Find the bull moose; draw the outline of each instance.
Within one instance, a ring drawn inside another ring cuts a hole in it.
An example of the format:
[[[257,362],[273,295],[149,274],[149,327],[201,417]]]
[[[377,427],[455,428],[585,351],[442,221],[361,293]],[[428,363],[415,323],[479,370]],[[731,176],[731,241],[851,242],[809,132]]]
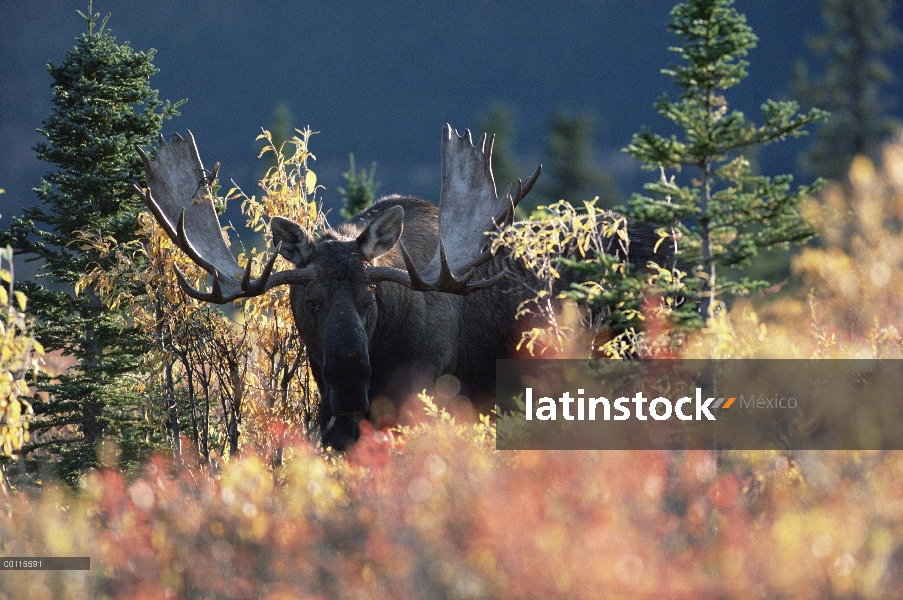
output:
[[[172,241],[213,278],[209,292],[198,291],[175,269],[182,290],[197,300],[220,303],[262,294],[277,286],[290,285],[290,301],[295,323],[307,350],[313,374],[322,396],[315,420],[323,445],[342,450],[359,437],[361,418],[367,418],[375,402],[397,408],[408,396],[432,385],[444,374],[454,375],[461,384],[461,392],[479,404],[491,398],[495,382],[495,360],[509,356],[521,334],[516,315],[519,304],[528,297],[536,276],[504,252],[491,253],[485,233],[513,219],[515,207],[532,189],[542,168],[499,199],[490,165],[493,138],[482,137],[476,147],[468,130],[462,136],[445,124],[441,148],[441,188],[439,208],[423,200],[399,195],[384,197],[342,225],[326,230],[316,239],[296,222],[274,215],[269,222],[275,249],[258,278],[251,278],[251,261],[242,269],[226,245],[209,191],[210,173],[204,169],[190,130],[185,139],[175,133],[168,143],[161,134],[153,159],[138,147],[146,169],[148,189],[138,192]],[[285,257],[296,268],[273,272],[276,254]]]

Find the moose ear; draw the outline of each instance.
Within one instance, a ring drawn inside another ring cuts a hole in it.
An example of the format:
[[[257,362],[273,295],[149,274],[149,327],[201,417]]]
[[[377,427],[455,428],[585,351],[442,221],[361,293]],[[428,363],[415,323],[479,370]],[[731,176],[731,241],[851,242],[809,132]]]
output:
[[[357,241],[362,256],[369,262],[391,250],[399,240],[403,230],[404,211],[401,206],[394,206],[374,218],[363,232],[358,236]]]
[[[279,216],[273,216],[270,221],[270,226],[273,238],[273,242],[278,248],[281,241],[280,254],[299,268],[305,267],[314,248],[314,241],[305,229],[293,221]]]

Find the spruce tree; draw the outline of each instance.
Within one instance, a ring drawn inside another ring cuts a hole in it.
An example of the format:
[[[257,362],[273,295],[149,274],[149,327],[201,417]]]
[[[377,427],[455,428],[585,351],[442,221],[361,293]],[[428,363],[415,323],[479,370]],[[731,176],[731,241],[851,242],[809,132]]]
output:
[[[122,308],[106,306],[95,285],[78,290],[81,277],[92,271],[116,283],[117,257],[95,243],[84,243],[86,232],[108,244],[125,244],[136,239],[138,228],[137,215],[142,206],[132,184],[144,182],[144,169],[134,145],[147,145],[159,133],[163,119],[178,114],[174,105],[158,100],[158,92],[150,87],[149,78],[157,72],[153,64],[154,51],[136,53],[127,43],[119,45],[106,28],[109,15],[100,22],[90,3],[88,14],[77,11],[88,27],[60,64],[46,66],[53,80],[52,112],[38,132],[46,139],[34,148],[40,159],[53,165],[36,190],[42,205],[27,209],[1,237],[0,244],[10,243],[17,252],[43,262],[36,283],[25,286],[32,313],[39,319],[36,336],[48,351],[60,350],[75,359],[76,365],[54,380],[44,379],[37,383],[46,399],[35,401],[34,440],[23,449],[30,454],[29,464],[56,462],[63,479],[73,482],[83,470],[99,465],[98,445],[109,436],[121,448],[120,462],[135,460],[155,439],[154,429],[135,397],[130,397],[128,377],[134,377],[140,356],[148,349],[148,339],[129,326]]]
[[[764,124],[752,125],[740,111],[730,110],[724,92],[746,78],[748,62],[743,59],[758,41],[743,16],[732,7],[733,0],[691,0],[673,7],[669,27],[681,40],[681,45],[672,49],[682,62],[662,71],[683,91],[676,101],[664,94],[654,106],[683,132],[679,135],[661,136],[643,127],[624,151],[642,162],[647,170],[661,170],[660,180],[643,186],[649,195],[634,194],[628,212],[634,220],[651,222],[679,232],[679,258],[691,269],[699,285],[693,293],[703,317],[707,317],[716,300],[725,296],[742,295],[766,286],[767,282],[741,278],[741,271],[757,254],[758,250],[805,240],[813,233],[798,213],[799,200],[818,189],[820,182],[792,190],[792,175],[772,177],[755,176],[743,151],[785,138],[805,135],[804,127],[827,117],[825,112],[816,108],[801,116],[796,102],[766,100],[761,107]]]
[[[599,206],[609,208],[619,203],[618,193],[610,174],[595,163],[595,152],[593,142],[599,127],[597,119],[590,113],[574,113],[564,110],[557,110],[549,121],[544,177],[540,180],[537,200],[547,205],[563,199],[574,204],[599,196]]]
[[[885,94],[885,89],[895,78],[883,58],[903,42],[903,30],[889,22],[894,10],[891,0],[825,0],[822,11],[826,31],[810,40],[811,51],[817,57],[825,56],[827,63],[823,75],[813,78],[808,75],[804,65],[798,65],[794,93],[805,104],[821,106],[831,111],[831,118],[820,130],[816,139],[803,158],[805,167],[814,173],[839,180],[844,178],[854,157],[863,153],[875,162],[879,157],[882,143],[902,124],[887,114],[893,103]]]
[[[346,219],[350,218],[371,205],[376,196],[376,192],[381,184],[374,181],[376,162],[372,163],[369,172],[356,169],[354,155],[350,153],[349,158],[350,167],[348,171],[343,172],[342,176],[347,181],[347,187],[337,188],[343,200],[343,206],[340,214]]]

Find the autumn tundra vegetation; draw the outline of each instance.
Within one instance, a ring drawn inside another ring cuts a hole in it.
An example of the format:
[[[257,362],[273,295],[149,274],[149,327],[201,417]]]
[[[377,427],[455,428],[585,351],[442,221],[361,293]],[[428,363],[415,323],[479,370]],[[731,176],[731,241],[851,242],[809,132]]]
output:
[[[153,56],[118,44],[89,9],[86,32],[59,66],[51,65],[55,112],[45,121],[39,155],[54,166],[38,189],[43,203],[5,227],[0,242],[21,253],[41,256],[50,286],[15,280],[9,249],[0,254],[0,434],[2,442],[0,556],[90,556],[90,571],[0,571],[0,598],[903,598],[903,453],[896,451],[497,451],[494,414],[474,410],[448,373],[399,405],[391,418],[360,421],[357,441],[340,454],[324,442],[316,367],[293,320],[290,294],[284,286],[227,304],[228,312],[184,294],[188,285],[202,298],[210,275],[146,209],[133,184],[147,197],[144,164],[133,146],[150,149],[165,120],[177,116],[177,104],[161,102],[149,84]],[[726,92],[746,76],[745,56],[757,40],[730,0],[691,0],[674,8],[670,27],[679,40],[675,64],[665,71],[682,93],[654,104],[682,133],[666,137],[644,129],[624,149],[649,169],[650,183],[614,213],[585,198],[567,198],[534,211],[528,223],[505,223],[490,232],[489,248],[535,274],[515,310],[523,325],[510,343],[520,352],[537,356],[578,356],[609,360],[661,358],[903,359],[903,134],[868,136],[847,155],[843,172],[798,188],[789,176],[766,177],[755,173],[749,151],[815,127],[829,116],[817,107],[801,113],[797,102],[763,101],[760,126],[730,108]],[[238,262],[259,278],[273,254],[272,217],[286,218],[314,236],[330,231],[318,201],[310,128],[279,141],[264,130],[262,155],[272,160],[256,195],[220,186],[217,164],[200,178],[216,211],[231,201],[240,203],[249,228],[267,244],[243,245],[228,227],[223,234]],[[852,43],[887,35],[887,3],[827,1],[835,39]],[[630,263],[631,228],[645,228],[664,260]],[[373,172],[347,174],[349,207],[372,202]],[[41,355],[54,352],[72,357],[65,372],[42,369]],[[880,97],[868,92],[828,108],[839,113]],[[843,20],[854,8],[874,18]],[[274,257],[277,270],[291,271],[294,265]],[[883,47],[870,49],[878,64]]]

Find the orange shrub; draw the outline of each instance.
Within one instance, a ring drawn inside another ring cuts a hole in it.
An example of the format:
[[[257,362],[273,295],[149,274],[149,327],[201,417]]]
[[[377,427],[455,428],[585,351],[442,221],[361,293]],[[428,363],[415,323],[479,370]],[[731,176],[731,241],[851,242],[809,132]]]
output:
[[[903,537],[903,455],[899,453],[799,453],[791,458],[778,453],[644,452],[497,452],[486,447],[488,424],[460,425],[440,410],[424,424],[389,433],[370,430],[345,458],[323,456],[303,441],[286,447],[284,464],[274,471],[256,455],[234,457],[216,474],[175,468],[165,459],[152,460],[133,482],[111,469],[90,474],[76,493],[53,488],[36,497],[12,496],[0,521],[0,549],[4,555],[91,556],[91,572],[0,572],[0,598],[618,598],[885,597],[901,582],[900,559]]]

